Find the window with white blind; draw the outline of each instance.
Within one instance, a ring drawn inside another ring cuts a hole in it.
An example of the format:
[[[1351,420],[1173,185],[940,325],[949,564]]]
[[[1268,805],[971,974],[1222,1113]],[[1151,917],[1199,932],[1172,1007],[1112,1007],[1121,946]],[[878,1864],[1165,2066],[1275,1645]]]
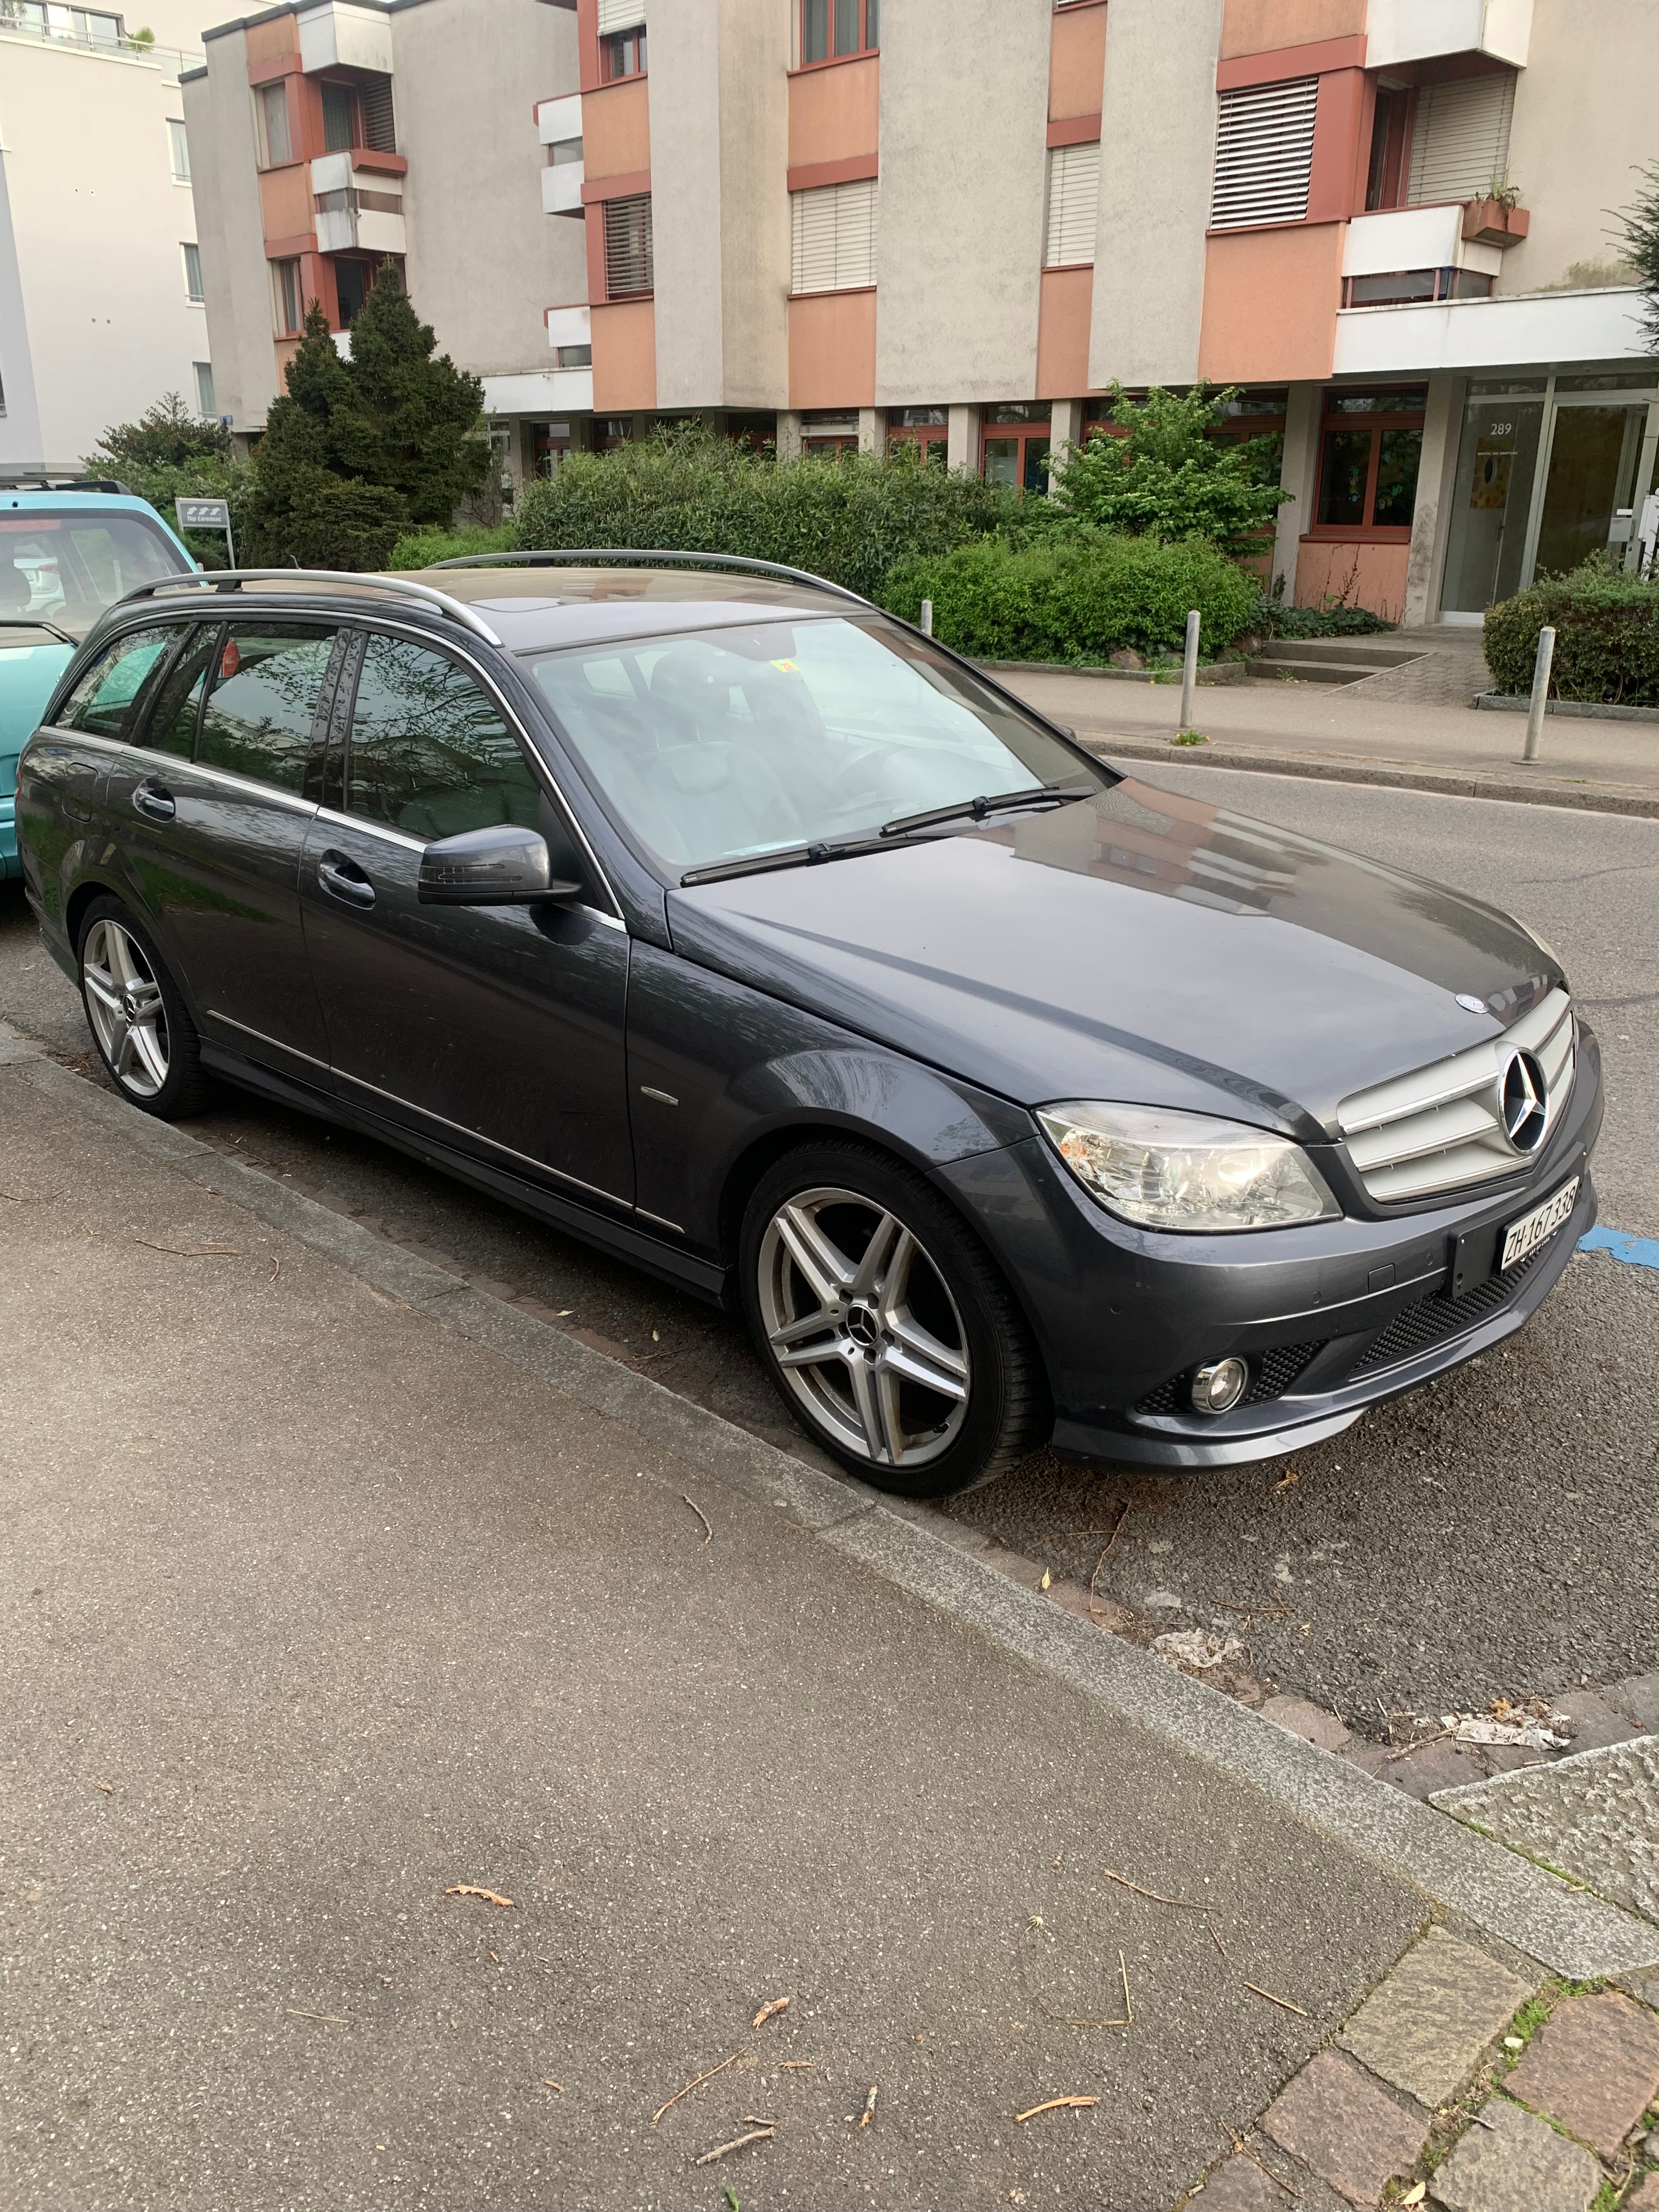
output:
[[[866,179],[794,192],[791,196],[792,234],[792,293],[818,293],[866,288],[874,284],[875,179]]]
[[[611,300],[652,293],[653,287],[652,202],[649,193],[610,199],[604,203],[606,297]]]
[[[1316,76],[1221,92],[1211,222],[1213,228],[1305,220],[1307,215],[1318,86]]]
[[[645,26],[647,20],[645,0],[598,0],[598,31],[601,38],[614,33]]]
[[[1516,79],[1513,71],[1502,71],[1424,85],[1418,90],[1412,129],[1407,204],[1413,206],[1467,200],[1484,196],[1506,173]]]
[[[1092,264],[1095,255],[1101,148],[1097,141],[1052,148],[1048,155],[1048,209],[1044,258],[1045,268]]]

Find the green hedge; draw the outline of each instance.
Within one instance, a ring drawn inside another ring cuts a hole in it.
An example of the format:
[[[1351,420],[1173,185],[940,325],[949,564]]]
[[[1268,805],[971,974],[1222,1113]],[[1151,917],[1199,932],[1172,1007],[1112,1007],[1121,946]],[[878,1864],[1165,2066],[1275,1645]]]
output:
[[[1530,691],[1540,629],[1547,624],[1556,629],[1551,696],[1576,702],[1659,707],[1659,585],[1623,573],[1601,556],[1566,575],[1547,579],[1487,611],[1484,637],[1486,658],[1498,691],[1522,696]]]
[[[991,532],[1015,513],[1014,497],[964,472],[949,473],[905,449],[892,456],[861,454],[784,463],[694,430],[665,434],[601,454],[570,453],[554,476],[526,487],[516,515],[517,542],[524,549],[589,546],[696,550],[738,555],[798,567],[874,598],[894,564],[908,555],[941,553]]]
[[[392,571],[417,570],[447,559],[513,550],[518,542],[514,527],[510,523],[493,527],[477,526],[445,532],[423,531],[406,532],[393,544],[387,565]]]
[[[1212,545],[1194,541],[1162,546],[1148,538],[1110,537],[1013,549],[1000,539],[981,543],[937,557],[909,559],[895,568],[880,598],[890,611],[915,622],[924,598],[933,600],[934,635],[951,647],[975,659],[1097,663],[1125,647],[1146,656],[1181,653],[1188,611],[1200,610],[1200,655],[1209,659],[1249,629],[1259,604],[1259,583]]]

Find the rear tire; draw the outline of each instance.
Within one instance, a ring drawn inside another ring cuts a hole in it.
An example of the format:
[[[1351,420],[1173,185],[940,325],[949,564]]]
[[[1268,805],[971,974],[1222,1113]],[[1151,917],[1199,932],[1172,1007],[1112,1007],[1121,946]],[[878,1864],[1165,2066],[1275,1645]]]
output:
[[[1035,1447],[1047,1431],[1047,1401],[1040,1362],[1029,1328],[1003,1277],[960,1218],[921,1176],[869,1145],[833,1139],[801,1146],[764,1174],[745,1210],[738,1257],[742,1299],[754,1344],[787,1407],[811,1439],[861,1480],[896,1495],[939,1498],[991,1479]]]
[[[148,932],[120,899],[109,895],[94,900],[82,919],[77,944],[77,966],[83,1006],[99,1055],[121,1096],[139,1109],[166,1121],[198,1113],[211,1099],[213,1085],[201,1066],[199,1038],[188,1006]]]

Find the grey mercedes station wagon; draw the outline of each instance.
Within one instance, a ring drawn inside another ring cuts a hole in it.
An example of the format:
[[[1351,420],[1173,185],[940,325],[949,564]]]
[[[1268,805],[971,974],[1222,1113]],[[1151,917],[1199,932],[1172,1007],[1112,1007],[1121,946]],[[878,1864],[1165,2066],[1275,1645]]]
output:
[[[181,577],[132,592],[86,639],[21,758],[17,808],[27,894],[52,953],[80,988],[100,1055],[134,1107],[167,1117],[198,1110],[216,1077],[367,1131],[743,1316],[787,1405],[817,1444],[889,1491],[936,1496],[986,1477],[1040,1443],[1112,1462],[1202,1468],[1307,1445],[1521,1328],[1595,1217],[1588,1159],[1601,1120],[1600,1054],[1549,947],[1494,908],[1214,804],[1127,779],[939,644],[833,586],[759,564],[588,553],[449,565],[422,580],[298,573]]]

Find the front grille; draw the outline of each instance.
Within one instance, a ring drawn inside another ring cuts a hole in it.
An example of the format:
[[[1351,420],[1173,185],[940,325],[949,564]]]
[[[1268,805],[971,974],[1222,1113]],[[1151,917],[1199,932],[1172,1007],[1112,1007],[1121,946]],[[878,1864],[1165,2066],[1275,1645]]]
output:
[[[1512,1302],[1549,1247],[1549,1243],[1502,1276],[1494,1276],[1455,1299],[1437,1291],[1414,1301],[1397,1313],[1358,1359],[1351,1373],[1358,1375],[1395,1364],[1468,1333]]]
[[[1520,1170],[1527,1162],[1509,1146],[1501,1124],[1504,1081],[1513,1052],[1521,1048],[1535,1054],[1546,1082],[1545,1137],[1554,1126],[1571,1091],[1574,1072],[1574,1024],[1568,994],[1559,987],[1499,1036],[1341,1101],[1337,1117],[1353,1165],[1371,1200],[1384,1203],[1417,1200]]]
[[[1276,1399],[1286,1392],[1324,1346],[1324,1340],[1314,1343],[1277,1346],[1252,1357],[1252,1380],[1242,1403],[1249,1404]],[[1135,1413],[1150,1415],[1168,1415],[1191,1409],[1188,1393],[1193,1370],[1187,1370],[1168,1380],[1142,1399],[1134,1407]]]

